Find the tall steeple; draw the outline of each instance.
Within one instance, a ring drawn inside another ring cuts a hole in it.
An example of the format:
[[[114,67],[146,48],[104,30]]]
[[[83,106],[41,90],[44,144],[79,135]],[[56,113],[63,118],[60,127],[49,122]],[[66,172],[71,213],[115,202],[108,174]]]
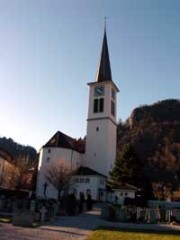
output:
[[[100,62],[97,74],[97,77],[95,82],[88,83],[89,87],[89,103],[87,123],[86,145],[85,160],[85,166],[89,167],[102,174],[107,176],[112,169],[114,165],[114,161],[116,158],[116,145],[117,127],[116,120],[117,92],[119,91],[112,79],[110,63],[108,49],[106,31],[106,27],[105,25],[104,34]]]
[[[105,21],[104,34],[102,48],[100,60],[100,62],[97,73],[96,80],[98,82],[112,81],[111,67],[110,64],[109,54],[107,41],[106,30],[106,23]]]

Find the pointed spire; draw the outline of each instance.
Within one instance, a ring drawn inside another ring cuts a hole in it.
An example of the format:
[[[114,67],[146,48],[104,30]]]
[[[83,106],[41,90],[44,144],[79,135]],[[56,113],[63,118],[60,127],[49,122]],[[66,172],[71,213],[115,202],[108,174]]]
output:
[[[98,69],[96,80],[97,82],[112,81],[111,68],[110,64],[108,48],[106,32],[106,18],[105,18],[104,35],[102,48],[100,62]]]

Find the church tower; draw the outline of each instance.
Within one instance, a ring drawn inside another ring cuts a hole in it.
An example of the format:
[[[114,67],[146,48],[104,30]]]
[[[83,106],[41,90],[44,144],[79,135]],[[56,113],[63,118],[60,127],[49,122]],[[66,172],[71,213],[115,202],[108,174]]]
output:
[[[107,176],[112,169],[116,156],[116,138],[117,134],[116,132],[117,128],[116,119],[116,112],[117,92],[119,91],[112,78],[107,40],[106,31],[105,27],[100,62],[97,73],[96,80],[95,82],[88,83],[90,89],[89,92],[89,103],[87,124],[86,147],[85,165],[93,169],[102,174]]]

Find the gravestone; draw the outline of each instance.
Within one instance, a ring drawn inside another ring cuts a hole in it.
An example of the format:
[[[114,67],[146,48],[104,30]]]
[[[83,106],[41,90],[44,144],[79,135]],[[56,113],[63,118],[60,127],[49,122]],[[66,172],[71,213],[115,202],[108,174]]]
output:
[[[31,212],[27,210],[20,210],[15,213],[14,214],[13,218],[12,219],[12,224],[16,226],[31,227],[33,226],[33,224],[37,219],[37,213]]]
[[[1,207],[3,211],[6,205],[6,198],[3,194],[1,197]]]
[[[17,199],[14,199],[12,203],[12,211],[15,212],[16,212],[18,208],[18,204]]]
[[[107,220],[112,221],[116,221],[117,219],[116,213],[116,209],[115,206],[111,205],[109,205],[107,211]]]
[[[31,200],[30,203],[30,211],[35,212],[36,207],[36,203],[35,200]]]
[[[108,216],[108,208],[109,204],[108,203],[104,203],[101,208],[101,218],[106,219]]]
[[[151,209],[147,208],[145,210],[145,220],[148,224],[150,221],[150,210]]]
[[[127,222],[128,220],[128,216],[127,212],[125,208],[121,208],[117,207],[116,210],[116,220],[120,222]]]
[[[146,211],[145,208],[142,208],[140,212],[140,219],[138,219],[142,222],[146,221],[145,220],[145,215]]]
[[[47,213],[47,209],[43,206],[42,207],[39,212],[40,212],[41,216],[40,215],[40,220],[41,222],[45,222],[45,214]]]
[[[158,220],[157,217],[156,211],[153,209],[148,210],[150,211],[150,221],[148,222],[153,223],[157,223]]]
[[[174,218],[175,216],[175,218],[179,223],[180,221],[180,209],[172,209],[171,216],[172,214],[171,218]]]
[[[50,221],[54,221],[55,215],[55,210],[53,205],[48,208],[48,213],[49,219]]]
[[[23,199],[22,202],[22,209],[27,210],[29,206],[29,201],[27,199]]]
[[[140,216],[141,208],[137,207],[136,212],[136,219],[139,220]]]
[[[60,203],[56,202],[53,204],[54,210],[54,214],[56,217],[59,213],[59,204]]]
[[[161,222],[165,222],[166,220],[166,209],[164,208],[162,209],[160,209],[160,220]]]
[[[170,209],[166,209],[166,215],[165,219],[166,217],[166,222],[170,223],[171,221],[172,211]]]
[[[12,212],[12,201],[9,197],[7,200],[6,198],[4,210],[7,212]]]

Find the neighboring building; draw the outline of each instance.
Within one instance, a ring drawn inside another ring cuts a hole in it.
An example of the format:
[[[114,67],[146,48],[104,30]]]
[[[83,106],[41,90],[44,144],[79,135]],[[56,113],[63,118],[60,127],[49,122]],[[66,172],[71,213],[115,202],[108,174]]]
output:
[[[138,187],[137,189],[136,187],[129,184],[125,184],[121,186],[117,189],[112,189],[114,190],[113,195],[111,198],[113,202],[119,204],[123,205],[124,203],[125,198],[130,198],[135,199],[136,193],[138,191]]]
[[[93,200],[106,200],[106,179],[110,171],[112,170],[116,156],[116,129],[117,127],[116,120],[117,92],[119,91],[112,79],[106,33],[106,28],[104,34],[102,49],[96,80],[96,82],[88,83],[90,88],[89,97],[89,103],[87,125],[87,133],[85,141],[74,139],[59,131],[42,147],[40,151],[38,171],[37,186],[36,193],[38,197],[42,197],[57,198],[57,192],[52,185],[48,184],[45,177],[45,172],[51,164],[61,163],[69,166],[69,168],[73,170],[79,168],[79,170],[74,177],[74,184],[73,188],[78,198],[80,192],[84,192],[85,198],[87,193],[91,194]]]
[[[19,175],[19,171],[17,167],[11,162],[13,162],[12,159],[11,155],[4,150],[2,149],[0,149],[0,188],[5,189],[15,189],[17,186]]]
[[[35,186],[36,174],[37,172],[35,168],[32,168],[28,169],[24,172],[20,178],[19,182],[19,186],[20,190],[24,191],[23,190],[28,192],[29,191],[33,191],[35,190]]]
[[[91,194],[92,199],[100,201],[105,201],[107,197],[106,194],[106,183],[107,177],[87,167],[79,167],[76,172],[76,174],[73,178],[73,187],[76,198],[79,199],[80,193],[84,193],[85,197],[89,194]]]

